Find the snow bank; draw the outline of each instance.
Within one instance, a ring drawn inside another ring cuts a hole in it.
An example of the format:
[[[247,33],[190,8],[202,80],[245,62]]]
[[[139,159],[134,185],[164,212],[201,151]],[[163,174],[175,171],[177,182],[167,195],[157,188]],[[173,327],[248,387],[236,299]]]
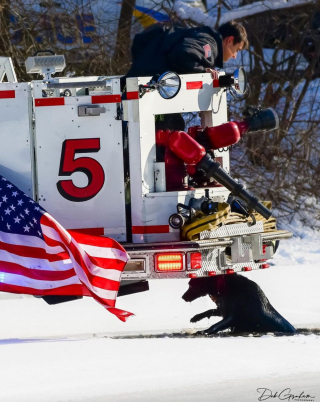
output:
[[[265,11],[276,10],[293,7],[305,4],[314,2],[314,0],[266,0],[264,1],[259,1],[252,4],[246,5],[237,9],[227,12],[223,14],[220,21],[220,25],[224,23],[234,19],[238,19],[265,12]]]
[[[190,19],[195,22],[199,24],[210,26],[214,28],[216,22],[216,18],[211,17],[207,14],[205,13],[201,10],[188,5],[184,2],[183,2],[179,0],[174,3],[173,9],[179,17],[180,18],[184,20],[185,19]]]
[[[224,23],[235,19],[235,20],[272,10],[276,10],[298,6],[308,3],[313,3],[315,0],[266,0],[264,1],[260,1],[225,12],[222,16],[219,22],[220,25]],[[173,9],[181,19],[190,19],[199,24],[215,27],[217,19],[210,16],[199,9],[196,9],[179,0],[174,3]]]

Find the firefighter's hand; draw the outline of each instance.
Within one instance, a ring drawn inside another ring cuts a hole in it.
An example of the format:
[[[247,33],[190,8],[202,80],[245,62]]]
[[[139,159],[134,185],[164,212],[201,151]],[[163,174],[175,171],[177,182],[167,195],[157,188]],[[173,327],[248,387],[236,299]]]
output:
[[[213,80],[218,80],[219,77],[218,72],[217,70],[211,69],[207,68],[209,69],[206,69],[207,73],[211,73]]]

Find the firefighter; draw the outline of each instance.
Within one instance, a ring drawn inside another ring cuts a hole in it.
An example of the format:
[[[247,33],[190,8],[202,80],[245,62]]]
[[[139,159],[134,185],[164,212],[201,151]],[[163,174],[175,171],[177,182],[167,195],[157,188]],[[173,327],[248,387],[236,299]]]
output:
[[[214,68],[223,68],[223,63],[228,61],[231,58],[236,58],[237,52],[247,48],[248,44],[247,36],[245,28],[240,24],[234,21],[230,21],[220,26],[217,31],[207,26],[191,28],[186,28],[179,26],[170,27],[160,24],[154,25],[134,37],[132,48],[132,65],[125,77],[144,76],[152,76],[156,74],[161,74],[167,71],[172,71],[179,74],[202,73]]]
[[[177,26],[170,27],[163,24],[155,24],[141,33],[136,35],[133,40],[132,50],[132,65],[128,73],[122,79],[123,86],[127,77],[148,76],[152,76],[163,73],[167,71],[171,71],[181,74],[211,72],[214,78],[215,73],[214,68],[223,68],[223,63],[228,61],[231,58],[236,58],[238,52],[248,47],[247,33],[244,27],[240,24],[234,21],[230,21],[220,26],[217,31],[207,26],[188,28]],[[185,126],[184,120],[181,114],[169,114],[156,117],[156,130],[163,129],[184,130]]]

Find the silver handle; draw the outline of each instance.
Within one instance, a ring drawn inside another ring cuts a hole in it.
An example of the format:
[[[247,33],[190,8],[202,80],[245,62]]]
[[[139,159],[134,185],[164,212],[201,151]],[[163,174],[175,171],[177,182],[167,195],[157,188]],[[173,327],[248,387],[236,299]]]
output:
[[[104,107],[100,107],[100,105],[80,105],[82,106],[78,106],[78,115],[79,117],[90,116],[98,116],[102,113],[106,113],[106,108]]]
[[[58,88],[62,89],[69,88],[79,88],[86,87],[84,88],[95,87],[101,87],[108,88],[106,89],[112,91],[112,85],[111,80],[107,80],[101,81],[97,80],[95,81],[86,81],[66,82],[56,82],[44,81],[45,84],[47,84],[47,89],[54,89]]]

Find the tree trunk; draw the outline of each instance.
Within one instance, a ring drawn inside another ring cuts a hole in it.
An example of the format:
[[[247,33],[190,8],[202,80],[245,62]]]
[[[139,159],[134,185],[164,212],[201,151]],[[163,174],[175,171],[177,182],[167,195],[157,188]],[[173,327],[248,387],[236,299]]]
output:
[[[118,26],[116,46],[113,58],[113,66],[117,71],[119,73],[126,73],[129,67],[130,59],[130,46],[131,42],[130,37],[132,23],[133,9],[134,11],[136,0],[123,0],[122,5]]]

